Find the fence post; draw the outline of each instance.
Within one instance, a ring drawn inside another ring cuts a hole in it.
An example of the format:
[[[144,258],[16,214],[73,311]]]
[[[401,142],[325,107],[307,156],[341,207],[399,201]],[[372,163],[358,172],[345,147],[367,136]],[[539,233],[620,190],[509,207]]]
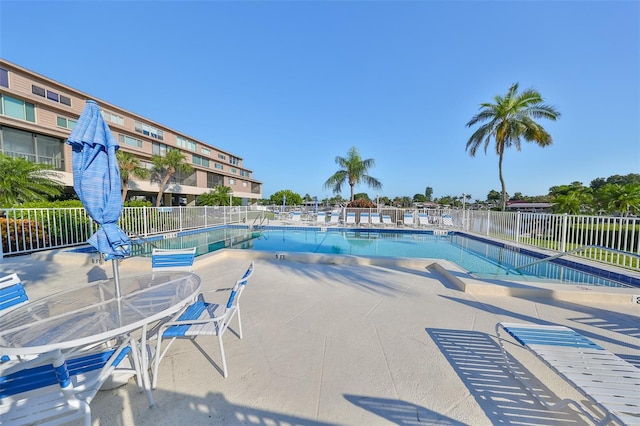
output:
[[[204,218],[205,216],[204,223],[204,227],[207,228],[208,226],[208,214],[207,205],[205,205],[204,208]]]
[[[181,206],[179,206],[179,230],[182,231],[184,230],[183,223],[183,207]]]
[[[519,211],[517,211],[516,219],[515,240],[516,243],[519,243],[520,239],[521,218],[521,212]]]
[[[491,210],[488,210],[487,213],[486,230],[486,236],[489,236],[490,234],[491,216]]]
[[[565,252],[566,250],[566,244],[568,229],[567,222],[568,224],[568,214],[564,212],[562,220],[562,229],[560,245],[560,252]]]
[[[145,237],[149,235],[148,232],[149,219],[148,208],[147,206],[143,206],[143,221],[144,235]]]

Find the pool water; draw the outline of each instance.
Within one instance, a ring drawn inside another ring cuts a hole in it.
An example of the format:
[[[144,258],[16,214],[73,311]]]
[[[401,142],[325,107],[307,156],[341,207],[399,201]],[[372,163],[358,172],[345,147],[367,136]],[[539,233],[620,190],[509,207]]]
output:
[[[285,228],[251,231],[245,228],[224,228],[205,232],[200,232],[159,241],[154,244],[162,248],[197,247],[197,254],[201,255],[223,248],[247,249],[274,252],[299,252],[364,256],[373,256],[442,259],[455,263],[475,276],[486,279],[508,279],[522,281],[537,281],[617,287],[632,287],[625,283],[568,267],[558,263],[543,262],[521,269],[515,268],[534,262],[539,259],[522,252],[517,248],[504,245],[496,245],[460,234],[434,235],[433,231],[405,232],[336,229],[322,230],[315,228]]]

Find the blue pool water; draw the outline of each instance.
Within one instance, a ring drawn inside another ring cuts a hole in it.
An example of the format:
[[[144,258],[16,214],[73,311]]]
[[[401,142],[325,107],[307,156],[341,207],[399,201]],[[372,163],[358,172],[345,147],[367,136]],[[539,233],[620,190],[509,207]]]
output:
[[[157,240],[153,243],[158,247],[166,248],[197,247],[197,254],[201,255],[223,248],[247,249],[274,252],[298,252],[351,255],[441,259],[449,260],[478,277],[489,279],[509,279],[521,281],[539,281],[617,287],[627,287],[640,286],[634,278],[600,269],[581,270],[584,266],[560,258],[553,262],[542,262],[520,270],[515,267],[529,264],[544,256],[534,252],[480,239],[473,236],[451,232],[444,235],[434,235],[433,231],[399,232],[388,230],[364,230],[304,228],[274,228],[257,231],[251,231],[246,228],[227,227],[204,232],[187,232],[173,238]]]

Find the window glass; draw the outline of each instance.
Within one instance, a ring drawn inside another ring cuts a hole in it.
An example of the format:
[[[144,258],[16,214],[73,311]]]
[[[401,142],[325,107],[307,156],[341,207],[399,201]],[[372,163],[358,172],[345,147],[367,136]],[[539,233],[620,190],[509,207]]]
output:
[[[25,102],[25,104],[26,120],[35,123],[35,108],[34,104],[27,102]]]
[[[56,138],[44,135],[37,135],[36,139],[37,153],[37,162],[43,164],[49,165],[59,170],[63,169],[62,161],[63,159],[63,143],[61,139]]]
[[[66,105],[71,106],[71,99],[68,97],[61,95],[60,96],[60,103]]]
[[[53,101],[59,102],[59,96],[57,93],[47,90],[47,98]]]
[[[58,116],[57,119],[57,126],[65,128],[67,127],[67,119],[63,117]]]
[[[20,119],[25,120],[24,102],[22,100],[18,99],[8,96],[4,95],[3,97],[4,103],[4,115],[11,117]]]
[[[8,72],[6,69],[0,68],[0,86],[6,87],[8,88],[9,87],[8,82]]]
[[[77,122],[76,120],[68,119],[67,122],[67,128],[71,130],[73,130]]]
[[[3,130],[3,148],[6,153],[13,157],[25,158],[31,161],[35,162],[35,155],[34,157],[35,149],[32,133],[16,129],[4,127]]]
[[[45,89],[38,86],[32,85],[32,93],[39,96],[45,97]]]

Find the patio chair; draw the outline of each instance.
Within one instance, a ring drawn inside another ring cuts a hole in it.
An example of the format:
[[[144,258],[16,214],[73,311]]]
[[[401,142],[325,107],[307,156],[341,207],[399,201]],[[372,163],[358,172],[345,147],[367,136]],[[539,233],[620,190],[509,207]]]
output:
[[[381,225],[381,218],[379,213],[375,212],[376,213],[371,213],[371,218],[370,216],[371,223],[373,226],[377,226]]]
[[[383,213],[382,218],[382,223],[387,226],[392,226],[393,224],[390,215],[384,215]]]
[[[362,226],[369,225],[370,223],[370,217],[369,213],[361,213],[360,215],[360,219],[359,224]]]
[[[405,226],[409,226],[413,227],[414,225],[414,214],[412,213],[404,213],[403,218],[403,223]]]
[[[193,340],[198,336],[217,336],[221,355],[223,376],[227,377],[228,373],[223,343],[223,336],[234,316],[238,317],[238,337],[242,340],[242,328],[239,301],[245,287],[254,270],[254,263],[251,262],[246,272],[235,284],[230,293],[227,303],[223,305],[206,302],[202,294],[199,295],[197,300],[170,321],[161,325],[158,329],[156,339],[157,340],[155,353],[152,386],[155,389],[159,372],[159,365],[173,342],[177,339],[182,338]],[[170,339],[163,349],[162,341]]]
[[[128,336],[117,348],[85,354],[80,354],[73,358],[66,356],[58,349],[41,355],[35,358],[11,365],[0,373],[0,417],[2,424],[13,425],[34,424],[62,424],[77,419],[83,419],[85,426],[91,426],[91,416],[90,403],[117,366],[128,354],[133,354],[136,372],[140,371],[137,355],[132,350],[132,340]]]
[[[316,216],[316,222],[322,225],[324,225],[326,222],[326,212],[318,212]]]
[[[506,365],[513,376],[522,383],[525,387],[544,407],[556,410],[564,406],[572,406],[596,424],[640,424],[640,369],[607,350],[570,328],[564,326],[508,323],[497,323],[495,329]],[[527,349],[574,388],[587,398],[588,402],[566,399],[553,403],[537,392],[538,385],[529,382],[521,368],[515,367],[505,348],[507,334],[511,336],[518,344]],[[595,407],[603,414],[589,412]]]
[[[292,222],[296,222],[297,223],[301,222],[301,212],[299,211],[294,211],[290,213],[290,218],[288,219]]]
[[[154,248],[152,254],[152,272],[173,271],[182,271],[191,272],[195,258],[196,248],[176,249],[162,249]]]
[[[443,226],[449,227],[453,227],[454,225],[451,215],[445,214],[446,215],[442,215],[442,222]]]
[[[16,273],[14,273],[0,278],[0,315],[5,314],[22,305],[28,303],[28,297],[20,279]]]
[[[336,211],[332,211],[330,215],[329,225],[330,224],[335,225],[340,223],[340,212]]]
[[[347,212],[346,215],[346,219],[345,221],[346,225],[355,225],[357,224],[355,212]]]
[[[418,225],[424,227],[429,225],[429,215],[426,213],[419,213],[418,216]]]

